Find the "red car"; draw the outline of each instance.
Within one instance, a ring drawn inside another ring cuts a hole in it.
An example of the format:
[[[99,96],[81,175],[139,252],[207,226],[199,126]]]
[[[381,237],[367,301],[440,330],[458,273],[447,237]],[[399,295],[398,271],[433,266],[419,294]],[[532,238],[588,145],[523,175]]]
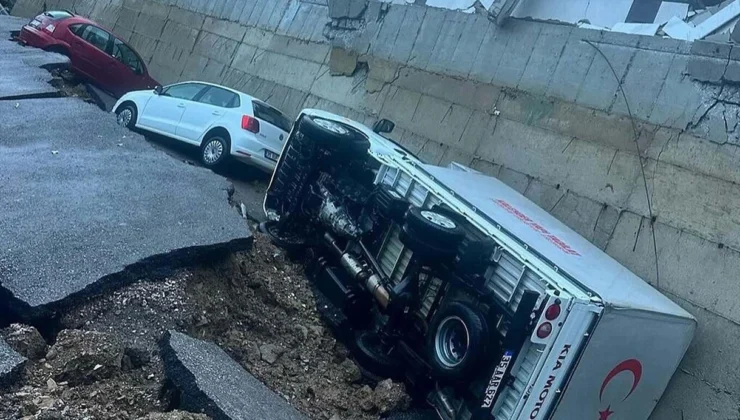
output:
[[[67,55],[71,61],[71,70],[88,79],[101,88],[119,97],[130,91],[137,90],[152,89],[159,83],[150,76],[141,57],[125,42],[94,22],[66,11],[49,11],[37,16],[21,30],[20,39],[24,44]]]

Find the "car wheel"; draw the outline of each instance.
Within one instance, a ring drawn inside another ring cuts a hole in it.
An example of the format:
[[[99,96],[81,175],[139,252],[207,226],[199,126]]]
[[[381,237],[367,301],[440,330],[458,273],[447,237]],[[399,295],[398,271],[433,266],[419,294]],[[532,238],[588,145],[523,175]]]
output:
[[[460,302],[453,302],[440,309],[433,319],[427,334],[427,348],[430,365],[438,376],[453,380],[468,380],[468,375],[476,369],[486,352],[485,346],[487,333],[482,315],[465,304]]]
[[[201,147],[201,160],[204,165],[209,168],[220,168],[226,161],[230,152],[229,144],[224,138],[218,135],[214,135],[204,141]]]
[[[130,129],[134,129],[136,123],[137,117],[137,111],[135,105],[129,103],[123,105],[118,109],[116,113],[117,117],[116,121],[119,126],[125,127]]]

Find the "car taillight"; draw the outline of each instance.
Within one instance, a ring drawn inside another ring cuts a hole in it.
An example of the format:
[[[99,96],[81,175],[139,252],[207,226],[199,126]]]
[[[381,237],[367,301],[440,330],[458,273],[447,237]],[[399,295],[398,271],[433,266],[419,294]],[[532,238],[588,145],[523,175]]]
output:
[[[243,115],[241,125],[243,129],[254,133],[258,133],[260,129],[259,121],[255,118],[247,115]]]
[[[49,33],[53,33],[55,29],[55,25],[53,24],[48,24],[44,29],[45,31]]]
[[[560,316],[561,312],[560,301],[556,299],[556,302],[551,305],[546,309],[545,313],[545,317],[547,320],[552,321],[556,319]]]
[[[553,328],[552,324],[549,322],[545,322],[539,326],[536,333],[538,338],[543,339],[547,338],[552,332]]]

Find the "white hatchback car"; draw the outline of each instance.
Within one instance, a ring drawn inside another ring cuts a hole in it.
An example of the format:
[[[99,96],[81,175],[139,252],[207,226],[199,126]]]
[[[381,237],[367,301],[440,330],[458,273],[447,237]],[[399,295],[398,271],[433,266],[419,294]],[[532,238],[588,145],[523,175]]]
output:
[[[200,147],[202,164],[210,168],[216,168],[223,165],[230,156],[269,172],[273,171],[292,123],[281,111],[256,98],[229,88],[204,82],[189,81],[149,90],[129,92],[120,98],[113,108],[118,124],[130,128],[138,128],[159,134]]]

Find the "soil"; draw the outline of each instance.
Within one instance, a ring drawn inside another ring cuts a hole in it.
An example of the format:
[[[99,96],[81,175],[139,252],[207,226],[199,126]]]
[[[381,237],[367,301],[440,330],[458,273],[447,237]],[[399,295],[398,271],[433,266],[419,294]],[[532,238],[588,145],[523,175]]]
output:
[[[337,342],[320,320],[314,296],[299,264],[292,262],[260,233],[256,233],[252,251],[228,255],[208,265],[179,271],[176,275],[157,281],[145,278],[107,295],[92,299],[68,310],[60,319],[61,330],[44,358],[28,361],[23,379],[9,389],[0,392],[0,419],[138,419],[174,408],[167,388],[157,342],[167,329],[176,329],[194,337],[215,342],[250,372],[311,419],[376,419],[391,411],[408,407],[409,399],[401,385],[388,380],[378,383],[364,377],[342,344]],[[92,364],[99,375],[79,375],[73,367]],[[80,362],[79,354],[90,356]]]
[[[49,83],[57,89],[58,89],[61,96],[77,98],[89,103],[97,105],[97,104],[91,97],[86,86],[82,81],[79,76],[68,70],[64,69],[54,69],[50,71],[53,78]]]

